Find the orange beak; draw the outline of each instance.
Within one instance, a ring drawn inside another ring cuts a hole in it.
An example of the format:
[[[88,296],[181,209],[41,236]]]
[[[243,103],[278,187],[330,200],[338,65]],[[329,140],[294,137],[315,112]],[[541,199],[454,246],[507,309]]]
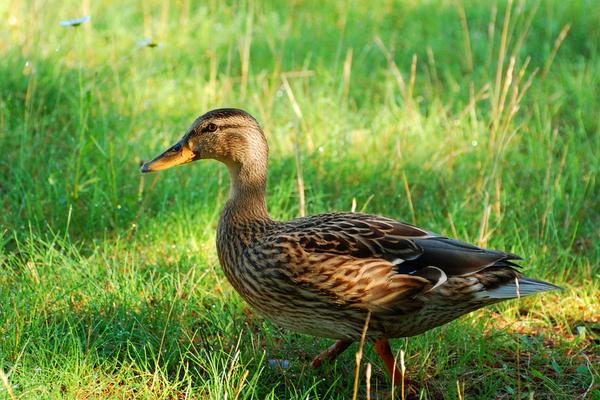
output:
[[[167,169],[172,167],[189,163],[197,159],[196,155],[188,146],[185,140],[180,141],[152,160],[142,165],[141,170],[142,173],[153,172]]]

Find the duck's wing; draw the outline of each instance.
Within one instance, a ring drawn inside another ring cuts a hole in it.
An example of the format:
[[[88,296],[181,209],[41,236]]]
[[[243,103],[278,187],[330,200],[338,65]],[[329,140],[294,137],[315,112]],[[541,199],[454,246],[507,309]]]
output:
[[[513,254],[483,249],[466,243],[433,234],[411,225],[380,216],[352,213],[336,213],[298,219],[282,225],[275,231],[262,237],[260,241],[246,248],[245,255],[254,265],[283,272],[294,282],[329,296],[337,303],[367,309],[376,312],[405,312],[423,306],[417,295],[431,290],[445,283],[450,277],[472,275],[488,268],[494,268],[501,272],[490,275],[490,286],[499,285],[517,274],[511,261],[520,258]]]

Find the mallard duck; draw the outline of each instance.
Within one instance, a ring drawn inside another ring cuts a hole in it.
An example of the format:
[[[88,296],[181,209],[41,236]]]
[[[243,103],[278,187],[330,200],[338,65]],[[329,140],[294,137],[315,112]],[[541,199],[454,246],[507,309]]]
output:
[[[256,119],[241,109],[225,108],[211,111],[197,118],[181,140],[141,168],[141,172],[153,172],[203,159],[216,159],[227,166],[231,180],[229,197],[220,216],[216,243],[219,260],[227,279],[245,301],[276,324],[296,332],[338,340],[335,344],[315,358],[312,365],[317,368],[324,360],[332,360],[362,336],[365,323],[369,317],[365,338],[375,344],[375,350],[383,360],[394,384],[400,376],[388,339],[417,335],[485,306],[509,299],[557,289],[555,285],[526,277],[517,270],[520,257],[507,252],[485,249],[433,233],[409,224],[385,217],[360,213],[330,213],[304,217],[289,221],[276,221],[270,217],[266,204],[268,149],[266,138]]]

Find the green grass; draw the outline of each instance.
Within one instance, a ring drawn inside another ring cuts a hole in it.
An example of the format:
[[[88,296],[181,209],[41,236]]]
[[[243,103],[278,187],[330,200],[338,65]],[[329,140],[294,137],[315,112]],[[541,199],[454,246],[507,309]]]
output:
[[[483,309],[418,337],[393,341],[394,348],[404,350],[409,375],[422,386],[422,399],[547,399],[600,398],[599,278],[600,166],[600,10],[593,1],[513,2],[462,1],[292,2],[146,2],[29,1],[10,0],[0,4],[0,277],[0,398],[74,398],[351,399],[356,348],[322,371],[310,370],[310,359],[331,342],[290,333],[251,313],[223,277],[214,246],[216,223],[228,190],[227,170],[216,162],[202,162],[150,176],[139,175],[138,163],[155,155],[181,136],[196,116],[214,107],[242,107],[258,117],[271,145],[268,204],[274,217],[287,220],[306,213],[353,209],[413,222],[433,231],[523,255],[526,274],[564,286],[565,290]],[[386,399],[390,388],[381,363],[367,347],[360,375],[358,398],[366,398],[366,362],[372,363],[371,396]],[[92,22],[77,28],[61,28],[58,21],[90,13]],[[289,359],[290,369],[270,368],[268,359]],[[151,49],[138,44],[147,36],[162,44]]]

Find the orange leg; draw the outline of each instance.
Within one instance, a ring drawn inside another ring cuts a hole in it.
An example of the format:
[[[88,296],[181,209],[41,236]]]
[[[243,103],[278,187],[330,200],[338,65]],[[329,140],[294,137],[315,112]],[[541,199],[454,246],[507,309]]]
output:
[[[402,384],[402,375],[395,360],[393,353],[392,353],[388,339],[384,337],[380,339],[375,342],[375,347],[377,354],[381,357],[385,364],[389,374],[392,379],[392,385],[397,386]],[[407,389],[407,393],[410,395],[416,394],[416,391],[408,378],[404,377],[405,379],[405,384]]]
[[[348,340],[339,340],[331,346],[326,350],[322,352],[313,359],[312,364],[313,369],[319,368],[324,360],[328,360],[332,361],[339,355],[347,349],[353,342]]]
[[[375,341],[375,349],[378,355],[381,357],[385,364],[389,374],[392,379],[393,386],[397,384],[403,378],[397,364],[396,363],[387,338],[383,338]]]

